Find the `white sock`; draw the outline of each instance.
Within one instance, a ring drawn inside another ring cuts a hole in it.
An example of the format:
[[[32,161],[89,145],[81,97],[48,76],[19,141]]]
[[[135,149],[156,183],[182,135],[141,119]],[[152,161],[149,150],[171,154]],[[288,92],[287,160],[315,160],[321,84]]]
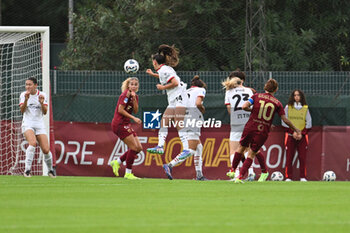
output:
[[[195,154],[195,151],[191,149],[189,149],[190,153],[190,155],[185,158],[184,159],[181,155],[181,153],[174,158],[168,165],[171,167],[173,167],[181,163],[191,156]]]
[[[231,154],[230,157],[230,161],[232,165],[233,159],[235,154]]]
[[[237,168],[235,172],[235,178],[238,178],[240,173],[239,170],[239,168]]]
[[[248,175],[253,174],[254,174],[253,167],[251,166],[248,170]]]
[[[118,156],[117,161],[120,165],[122,162],[120,159],[120,156],[119,158]]]
[[[130,169],[126,168],[125,172],[127,173],[131,173],[132,171],[132,169]]]
[[[164,127],[160,128],[160,129],[158,133],[158,146],[163,147],[164,147],[165,142],[168,134],[168,129],[167,127]]]
[[[188,142],[188,138],[187,133],[185,128],[178,130],[178,134],[182,143],[183,147],[183,150],[188,150],[189,148]]]
[[[29,145],[26,150],[25,165],[25,171],[30,170],[31,170],[31,168],[35,152],[35,147],[30,145]]]
[[[48,154],[44,154],[44,160],[46,164],[49,171],[52,171],[53,170],[52,161],[52,154],[50,150]]]
[[[199,178],[203,176],[202,169],[202,154],[203,148],[202,144],[198,144],[197,146],[196,153],[194,155],[194,163],[196,172],[196,176]]]

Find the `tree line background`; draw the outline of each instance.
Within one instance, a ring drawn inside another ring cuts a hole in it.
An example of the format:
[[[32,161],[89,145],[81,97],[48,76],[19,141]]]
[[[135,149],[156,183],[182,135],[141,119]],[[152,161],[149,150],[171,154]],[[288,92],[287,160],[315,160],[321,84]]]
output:
[[[126,59],[133,58],[138,60],[142,69],[151,68],[150,56],[157,51],[158,45],[163,43],[174,44],[180,49],[180,63],[176,70],[206,70],[210,71],[221,70],[231,70],[237,67],[244,68],[245,51],[246,1],[242,0],[117,0],[74,0],[74,40],[68,40],[68,1],[56,0],[1,0],[1,25],[34,26],[46,25],[50,26],[51,42],[66,43],[66,48],[59,54],[63,64],[58,69],[71,70],[121,70]],[[266,70],[277,71],[333,71],[350,70],[350,29],[349,25],[350,9],[350,1],[330,0],[309,1],[305,0],[292,0],[286,1],[270,0],[264,2],[264,32],[266,44]]]

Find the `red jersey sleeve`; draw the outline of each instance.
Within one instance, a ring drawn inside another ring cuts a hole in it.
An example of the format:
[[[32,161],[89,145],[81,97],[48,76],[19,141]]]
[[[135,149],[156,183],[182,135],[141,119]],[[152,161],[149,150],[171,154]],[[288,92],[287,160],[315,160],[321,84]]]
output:
[[[128,103],[128,97],[126,95],[128,90],[126,91],[124,91],[120,96],[118,100],[118,104],[125,105]]]
[[[280,116],[285,115],[285,112],[282,104],[280,103],[282,102],[278,102],[277,109],[278,107],[277,112],[279,115]]]

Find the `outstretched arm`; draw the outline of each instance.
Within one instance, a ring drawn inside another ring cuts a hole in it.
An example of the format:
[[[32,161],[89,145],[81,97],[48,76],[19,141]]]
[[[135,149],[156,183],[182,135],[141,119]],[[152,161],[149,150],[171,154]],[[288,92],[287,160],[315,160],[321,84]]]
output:
[[[159,74],[155,73],[150,69],[148,69],[147,68],[146,73],[154,77],[159,78]]]

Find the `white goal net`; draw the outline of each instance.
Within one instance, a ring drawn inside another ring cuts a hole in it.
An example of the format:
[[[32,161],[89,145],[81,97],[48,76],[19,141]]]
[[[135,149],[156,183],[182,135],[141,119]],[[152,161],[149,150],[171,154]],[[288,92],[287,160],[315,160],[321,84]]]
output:
[[[19,107],[19,97],[21,92],[25,91],[25,80],[30,77],[35,77],[38,81],[38,89],[44,91],[49,97],[49,63],[48,59],[49,27],[0,27],[0,123],[0,175],[11,175],[23,174],[24,168],[25,150],[28,145],[22,134],[21,129],[22,114]],[[39,175],[43,173],[42,157],[38,146],[32,168],[32,174]],[[45,116],[45,124],[48,131],[49,123],[48,116]]]

